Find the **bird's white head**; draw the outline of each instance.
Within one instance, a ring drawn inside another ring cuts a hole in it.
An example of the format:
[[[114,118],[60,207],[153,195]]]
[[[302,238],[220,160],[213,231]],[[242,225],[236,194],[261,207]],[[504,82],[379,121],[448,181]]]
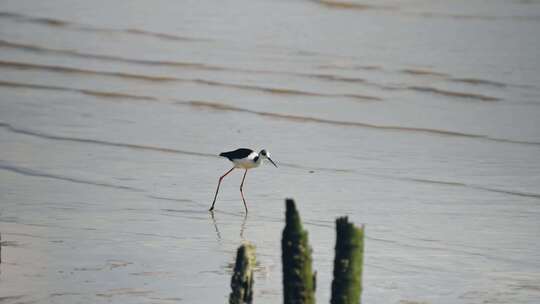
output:
[[[263,149],[259,152],[259,154],[261,158],[261,159],[265,159],[269,160],[277,169],[277,165],[274,162],[270,157],[270,153],[267,150]]]

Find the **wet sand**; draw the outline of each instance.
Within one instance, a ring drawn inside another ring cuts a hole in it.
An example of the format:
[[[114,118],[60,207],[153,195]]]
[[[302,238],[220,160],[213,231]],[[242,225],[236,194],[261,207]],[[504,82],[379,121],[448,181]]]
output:
[[[232,265],[237,247],[244,239],[256,244],[258,261],[255,296],[257,304],[281,302],[280,234],[283,227],[284,197],[295,197],[310,237],[318,279],[317,300],[322,303],[329,301],[334,245],[334,218],[347,214],[355,224],[365,223],[367,232],[363,303],[535,303],[540,302],[540,247],[537,240],[540,229],[540,68],[535,37],[540,25],[540,5],[532,1],[355,1],[279,1],[187,2],[165,1],[93,2],[56,0],[42,3],[31,1],[3,1],[0,7],[0,227],[3,244],[0,271],[0,303],[221,303],[227,300]],[[242,172],[235,172],[224,180],[214,215],[208,213],[218,177],[231,167],[218,153],[240,147],[267,148],[280,167],[264,166],[248,173],[244,190],[251,211],[245,217],[238,188]]]

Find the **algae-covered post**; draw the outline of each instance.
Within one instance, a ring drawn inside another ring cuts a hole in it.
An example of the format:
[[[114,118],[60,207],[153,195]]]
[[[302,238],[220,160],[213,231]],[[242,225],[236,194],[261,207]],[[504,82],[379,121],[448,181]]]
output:
[[[332,287],[331,304],[356,304],[360,303],[362,288],[362,274],[363,262],[364,240],[364,227],[359,228],[348,222],[348,217],[341,217],[336,220],[336,237],[335,255]]]
[[[310,304],[315,303],[315,298],[314,294],[315,288],[315,274],[312,270],[312,259],[311,254],[312,250],[308,243],[308,234],[302,227],[300,217],[292,199],[286,199],[286,225],[283,231],[282,242],[282,258],[283,280],[283,289],[284,303],[287,304],[293,303],[298,304]]]
[[[237,304],[252,303],[253,297],[253,289],[254,277],[253,273],[255,265],[255,250],[254,246],[248,243],[246,243],[238,247],[234,271],[231,281],[231,285],[232,291],[229,298],[229,304]]]

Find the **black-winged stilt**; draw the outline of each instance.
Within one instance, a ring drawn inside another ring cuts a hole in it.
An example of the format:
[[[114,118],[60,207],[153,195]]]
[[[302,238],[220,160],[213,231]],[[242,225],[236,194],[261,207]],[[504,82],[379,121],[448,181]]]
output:
[[[243,190],[243,186],[246,175],[248,170],[254,168],[258,167],[264,159],[268,159],[277,169],[277,166],[270,157],[270,153],[263,149],[258,153],[250,149],[241,148],[233,151],[226,152],[220,153],[219,157],[220,156],[228,158],[234,164],[233,168],[232,168],[219,178],[219,180],[216,191],[214,199],[211,207],[208,211],[213,211],[217,197],[222,179],[226,176],[236,168],[245,169],[242,181],[240,185],[240,192],[242,197],[246,212],[246,214],[248,210],[247,205],[244,197]]]

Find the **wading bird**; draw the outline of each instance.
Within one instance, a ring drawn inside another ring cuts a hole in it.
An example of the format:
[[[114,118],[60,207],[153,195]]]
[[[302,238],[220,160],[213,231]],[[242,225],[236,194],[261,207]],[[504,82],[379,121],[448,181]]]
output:
[[[233,151],[226,152],[220,153],[219,157],[220,156],[227,158],[234,164],[233,168],[232,168],[219,178],[219,180],[216,191],[214,199],[211,207],[208,211],[213,211],[215,205],[221,182],[225,176],[226,176],[236,168],[245,169],[242,181],[240,185],[240,192],[242,197],[246,212],[247,214],[248,210],[247,205],[244,197],[243,190],[243,186],[246,175],[248,170],[254,168],[258,167],[264,159],[269,160],[277,169],[277,166],[270,157],[270,153],[263,149],[258,153],[250,149],[241,148]]]

